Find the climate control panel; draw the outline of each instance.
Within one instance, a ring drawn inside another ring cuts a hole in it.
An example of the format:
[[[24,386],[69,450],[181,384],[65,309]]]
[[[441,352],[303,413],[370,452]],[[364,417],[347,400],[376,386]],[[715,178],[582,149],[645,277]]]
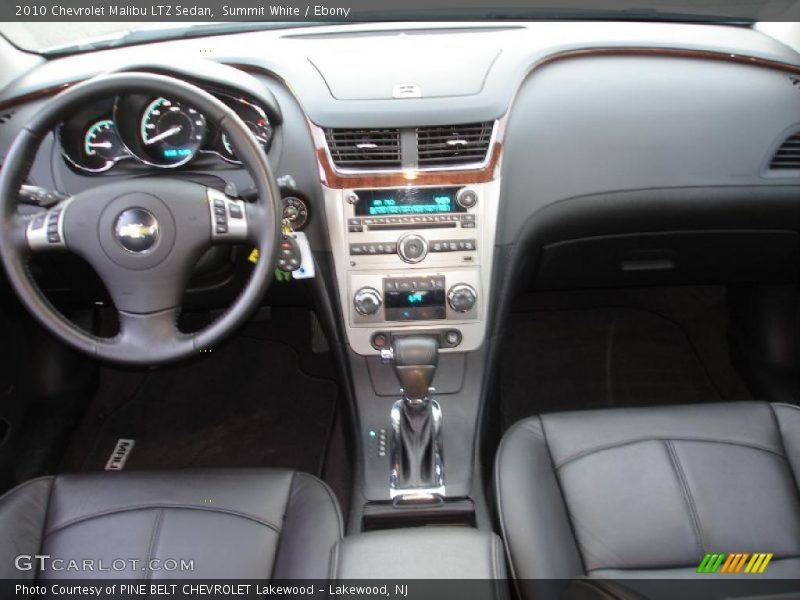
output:
[[[442,274],[434,273],[382,276],[378,274],[352,274],[351,317],[353,324],[376,323],[431,323],[477,319],[479,299],[478,286],[474,271]]]
[[[463,185],[415,186],[411,179],[406,186],[368,189],[325,189],[325,199],[343,314],[346,320],[348,340],[352,348],[359,354],[373,354],[381,345],[373,340],[411,333],[448,334],[459,338],[442,344],[442,351],[469,351],[483,344],[499,193],[499,180]]]

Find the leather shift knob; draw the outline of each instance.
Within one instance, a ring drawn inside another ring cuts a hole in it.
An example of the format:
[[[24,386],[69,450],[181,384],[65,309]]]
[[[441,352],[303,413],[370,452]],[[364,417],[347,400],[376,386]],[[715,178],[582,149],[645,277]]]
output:
[[[393,346],[395,372],[408,400],[420,402],[426,398],[435,374],[438,358],[438,343],[435,338],[428,336],[408,336],[394,339]]]

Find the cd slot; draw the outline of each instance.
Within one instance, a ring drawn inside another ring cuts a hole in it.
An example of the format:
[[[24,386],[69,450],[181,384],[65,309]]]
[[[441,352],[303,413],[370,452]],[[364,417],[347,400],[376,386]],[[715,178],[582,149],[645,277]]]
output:
[[[421,229],[457,228],[458,224],[459,223],[451,222],[437,222],[433,223],[403,223],[381,224],[373,224],[368,226],[369,231],[382,230],[396,230]]]

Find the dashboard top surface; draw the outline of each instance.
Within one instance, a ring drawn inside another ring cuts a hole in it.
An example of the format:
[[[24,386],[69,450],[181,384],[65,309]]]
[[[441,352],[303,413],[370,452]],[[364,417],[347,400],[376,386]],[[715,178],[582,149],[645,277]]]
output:
[[[4,89],[0,103],[129,65],[160,62],[177,51],[187,58],[202,58],[276,76],[288,86],[313,124],[330,127],[401,127],[496,119],[507,111],[522,80],[532,67],[554,56],[590,50],[664,49],[705,53],[718,59],[772,61],[800,67],[800,55],[765,34],[746,28],[713,25],[650,23],[545,22],[471,25],[438,23],[334,25],[310,29],[255,32],[157,43],[81,54],[45,61]],[[395,98],[397,85],[414,84],[422,97]]]

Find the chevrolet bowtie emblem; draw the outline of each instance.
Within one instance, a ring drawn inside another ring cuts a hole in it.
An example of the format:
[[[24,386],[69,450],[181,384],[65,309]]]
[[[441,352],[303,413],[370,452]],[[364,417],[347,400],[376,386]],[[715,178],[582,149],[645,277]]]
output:
[[[133,223],[121,226],[118,232],[119,236],[124,237],[129,237],[135,239],[139,239],[155,235],[158,229],[157,225],[152,225],[148,226],[138,223]]]
[[[132,253],[144,253],[154,248],[159,238],[160,233],[158,220],[151,212],[143,208],[128,208],[117,217],[114,230],[117,241],[124,249]]]

